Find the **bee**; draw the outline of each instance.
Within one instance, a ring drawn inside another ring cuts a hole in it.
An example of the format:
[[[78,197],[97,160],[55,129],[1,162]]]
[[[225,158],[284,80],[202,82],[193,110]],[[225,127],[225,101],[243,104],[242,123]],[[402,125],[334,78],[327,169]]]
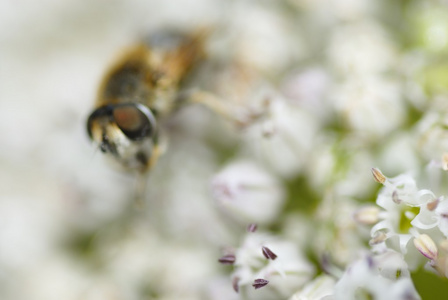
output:
[[[102,152],[126,170],[144,173],[154,165],[160,155],[160,124],[185,102],[180,91],[183,83],[193,68],[205,58],[204,43],[206,33],[200,30],[194,33],[186,33],[170,30],[153,34],[149,38],[127,50],[105,75],[99,88],[94,110],[89,116],[87,122],[87,131],[90,138]]]

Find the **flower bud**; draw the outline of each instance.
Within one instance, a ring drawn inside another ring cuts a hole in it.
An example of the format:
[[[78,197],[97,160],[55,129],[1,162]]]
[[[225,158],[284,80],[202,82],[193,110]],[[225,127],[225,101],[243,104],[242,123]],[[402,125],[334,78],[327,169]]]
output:
[[[375,181],[382,184],[386,181],[386,178],[379,169],[376,168],[372,168],[371,170]]]
[[[448,153],[444,153],[442,157],[442,166],[443,170],[448,171]]]
[[[378,207],[376,206],[366,206],[357,210],[354,215],[354,218],[356,222],[367,225],[372,225],[378,222],[378,216],[380,211]]]
[[[369,245],[371,246],[379,244],[383,242],[387,239],[387,234],[382,231],[377,231],[370,241],[369,240]]]
[[[431,260],[435,260],[436,259],[438,255],[438,251],[437,247],[434,242],[429,236],[425,234],[421,234],[421,235],[414,239],[414,244],[418,251],[424,255],[426,257]]]

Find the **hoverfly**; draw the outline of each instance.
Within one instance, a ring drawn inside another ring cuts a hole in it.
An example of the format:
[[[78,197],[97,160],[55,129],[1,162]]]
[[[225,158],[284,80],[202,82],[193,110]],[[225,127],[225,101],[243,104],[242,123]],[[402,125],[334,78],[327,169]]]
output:
[[[99,149],[126,170],[144,173],[154,165],[160,154],[159,138],[161,121],[166,118],[186,101],[180,92],[182,83],[191,71],[205,56],[204,41],[206,34],[203,30],[190,34],[174,31],[159,32],[150,36],[147,40],[130,48],[106,74],[100,86],[98,93],[94,111],[89,116],[87,122],[87,131],[90,138],[97,145]]]

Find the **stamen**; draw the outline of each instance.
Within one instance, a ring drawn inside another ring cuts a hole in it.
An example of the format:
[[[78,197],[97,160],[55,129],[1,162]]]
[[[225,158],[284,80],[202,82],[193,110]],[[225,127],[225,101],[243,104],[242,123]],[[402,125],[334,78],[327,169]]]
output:
[[[268,247],[263,246],[262,248],[262,252],[264,256],[268,259],[275,260],[277,257],[277,255],[271,251]]]
[[[269,281],[264,279],[255,279],[253,284],[251,285],[256,289],[257,289],[261,288],[265,286],[269,283]]]
[[[247,230],[249,232],[255,232],[257,229],[257,224],[253,223],[252,223],[248,225]]]
[[[232,286],[234,290],[234,291],[238,293],[239,291],[239,284],[240,278],[238,277],[234,277],[232,281]]]
[[[375,181],[382,184],[386,181],[386,178],[379,169],[376,168],[372,168],[371,170]]]
[[[428,203],[427,204],[427,209],[430,211],[434,211],[437,207],[440,201],[440,199],[439,198],[435,199],[435,200]]]
[[[235,255],[231,254],[224,256],[217,260],[222,264],[227,264],[231,265],[235,263]]]
[[[398,193],[395,189],[392,194],[392,199],[394,203],[399,204],[403,201],[400,198],[399,200]]]

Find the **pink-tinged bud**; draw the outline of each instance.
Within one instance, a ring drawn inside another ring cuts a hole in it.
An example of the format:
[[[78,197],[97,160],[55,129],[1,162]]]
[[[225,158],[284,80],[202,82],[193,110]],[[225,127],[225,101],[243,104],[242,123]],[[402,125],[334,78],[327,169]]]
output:
[[[231,254],[227,255],[226,255],[220,258],[218,261],[223,264],[230,264],[230,265],[235,263],[235,255]]]
[[[271,251],[268,247],[263,246],[262,248],[262,252],[264,256],[268,259],[275,260],[277,257],[277,255]]]
[[[386,181],[386,178],[379,169],[376,168],[372,168],[371,170],[375,181],[382,184]]]
[[[269,283],[269,281],[264,279],[255,279],[253,284],[251,285],[256,289],[257,289],[261,288],[265,286]]]
[[[257,224],[253,223],[252,223],[248,225],[247,230],[249,232],[255,232],[257,229]]]
[[[377,206],[366,206],[357,210],[354,215],[354,218],[356,222],[367,225],[372,225],[377,223],[378,221],[378,217],[380,210]]]
[[[426,257],[431,260],[436,260],[438,255],[438,251],[437,247],[434,242],[429,236],[425,234],[421,234],[421,235],[414,239],[414,244],[418,251],[424,255]]]

